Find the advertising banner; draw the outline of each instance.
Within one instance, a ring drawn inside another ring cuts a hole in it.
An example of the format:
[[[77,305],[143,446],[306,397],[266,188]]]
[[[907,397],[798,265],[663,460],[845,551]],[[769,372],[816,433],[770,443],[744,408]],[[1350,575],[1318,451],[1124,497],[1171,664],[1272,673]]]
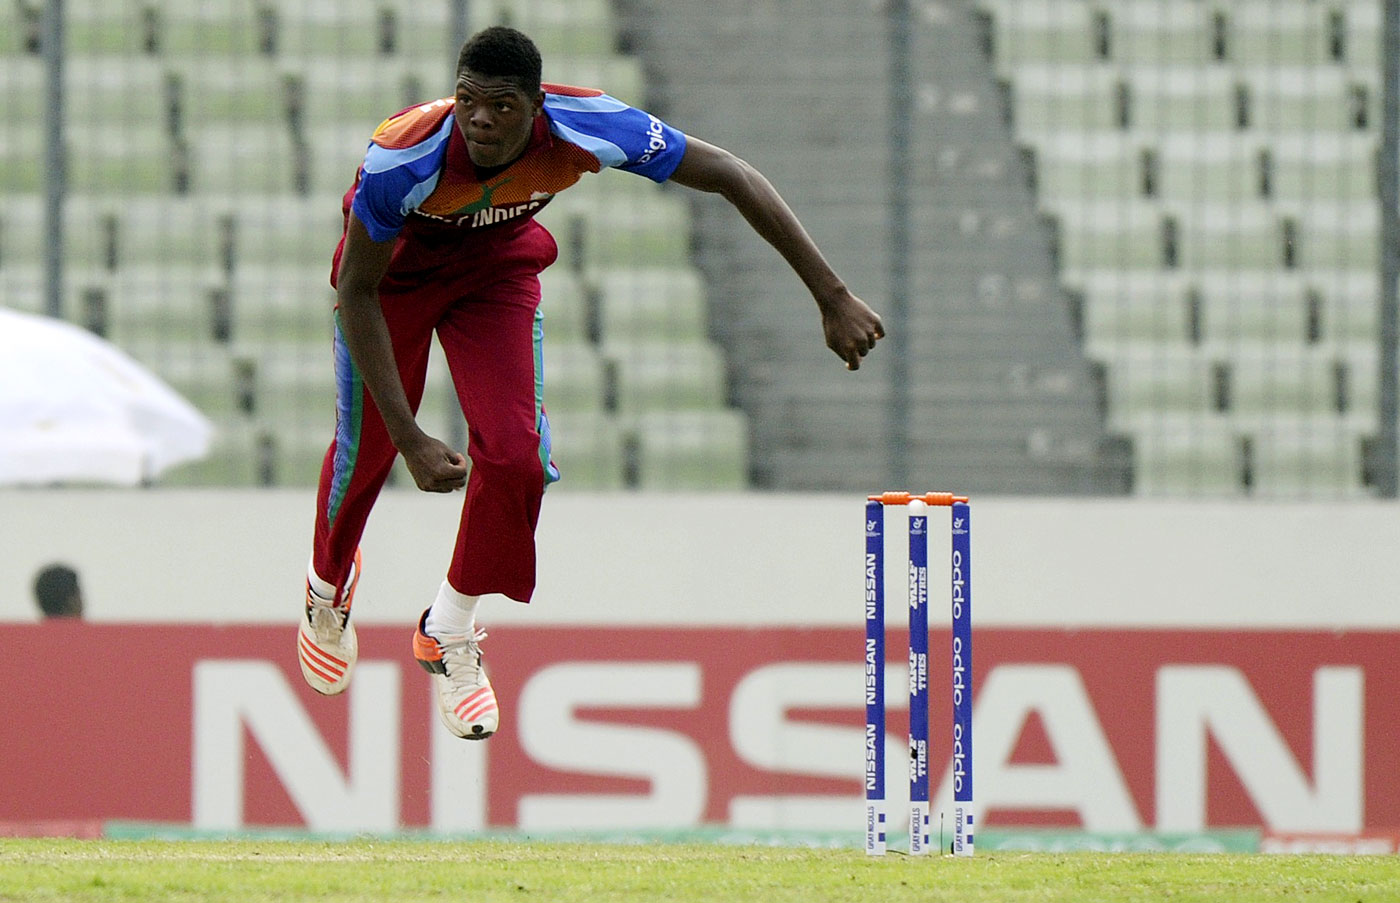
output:
[[[411,659],[408,629],[361,625],[361,659],[351,689],[341,697],[321,698],[304,685],[296,666],[293,625],[51,623],[0,625],[0,724],[0,825],[136,820],[219,830],[283,825],[328,832],[422,829],[438,832],[670,829],[700,826],[860,833],[863,815],[865,673],[861,627],[502,626],[482,644],[503,713],[502,730],[486,742],[458,741],[438,723],[427,677]],[[1281,845],[1322,842],[1335,836],[1393,836],[1400,823],[1400,747],[1392,741],[1400,718],[1400,631],[986,628],[975,630],[974,745],[977,817],[989,832],[1021,827],[1124,834],[1252,827]],[[929,669],[934,835],[951,805],[951,637],[945,623],[931,635]],[[887,648],[887,786],[907,782],[906,638],[892,631]]]

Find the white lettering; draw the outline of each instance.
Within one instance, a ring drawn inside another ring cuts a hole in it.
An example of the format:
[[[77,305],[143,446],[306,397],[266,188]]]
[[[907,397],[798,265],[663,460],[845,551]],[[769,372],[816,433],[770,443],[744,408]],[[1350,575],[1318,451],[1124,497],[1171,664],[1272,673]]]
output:
[[[878,666],[883,663],[877,662],[876,648],[877,644],[875,639],[869,637],[866,641],[865,660],[865,702],[867,706],[876,704],[877,676]]]
[[[867,553],[865,568],[865,620],[872,620],[876,618],[876,603],[879,591],[875,561],[876,557],[874,553]]]
[[[951,581],[952,619],[960,619],[963,615],[963,607],[965,603],[965,579],[961,552],[954,550],[952,557],[952,566]]]
[[[519,733],[522,749],[537,762],[550,768],[573,773],[650,780],[650,794],[535,794],[520,797],[519,828],[611,829],[694,825],[702,819],[709,782],[704,754],[689,736],[668,730],[586,722],[574,716],[578,707],[697,708],[701,699],[701,672],[694,662],[639,663],[593,662],[559,664],[538,671],[523,687],[520,700]]]
[[[729,736],[738,757],[753,767],[780,774],[811,776],[850,780],[858,744],[865,744],[866,782],[872,782],[876,742],[884,742],[855,728],[788,721],[787,714],[792,708],[841,709],[851,705],[852,663],[784,663],[761,667],[747,674],[736,686],[729,704]],[[730,823],[735,828],[758,829],[802,828],[832,830],[850,827],[855,812],[851,798],[837,795],[778,795],[736,796],[730,803]],[[887,769],[893,761],[902,765],[901,755],[886,758]]]
[[[310,829],[344,831],[389,831],[399,825],[400,667],[391,663],[360,662],[350,696],[348,769],[342,769],[278,666],[262,661],[200,661],[194,667],[193,823],[199,829],[230,829],[244,825],[245,732],[254,738]]]
[[[487,827],[487,771],[491,742],[464,742],[441,727],[432,681],[423,681],[423,703],[431,729],[430,792],[430,823],[433,830],[448,833],[483,832]]]
[[[964,702],[964,695],[967,690],[966,675],[966,666],[961,637],[954,635],[952,641],[952,686],[954,706],[961,706]]]
[[[973,762],[977,775],[978,810],[1004,808],[1019,810],[1051,809],[1076,811],[1087,831],[1137,831],[1142,822],[1077,669],[1063,665],[1002,665],[989,672],[975,702],[976,743]],[[1014,764],[1009,762],[1026,721],[1032,713],[1039,715],[1057,759],[1055,764]],[[954,775],[951,761],[936,799],[952,800]]]
[[[1207,736],[1213,738],[1258,809],[1267,826],[1277,831],[1360,832],[1363,818],[1363,673],[1356,667],[1322,667],[1313,674],[1312,785],[1242,673],[1226,666],[1170,666],[1159,669],[1157,680],[1156,718],[1157,827],[1161,830],[1200,830],[1206,826]]]
[[[649,123],[647,131],[648,145],[648,151],[637,160],[638,165],[644,164],[653,159],[658,152],[666,149],[667,145],[664,135],[664,126],[660,119],[648,113]]]

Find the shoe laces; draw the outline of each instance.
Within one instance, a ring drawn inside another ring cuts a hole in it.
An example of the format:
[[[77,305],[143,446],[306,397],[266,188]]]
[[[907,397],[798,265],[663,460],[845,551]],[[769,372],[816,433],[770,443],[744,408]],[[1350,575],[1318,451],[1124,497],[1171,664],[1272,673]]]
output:
[[[314,592],[310,592],[307,607],[307,616],[312,632],[319,643],[334,645],[339,644],[349,616],[349,611],[336,605],[328,600],[323,599]]]
[[[485,630],[476,628],[471,635],[451,638],[447,641],[438,640],[445,669],[445,678],[455,693],[462,693],[469,690],[473,690],[485,684],[481,666],[481,651],[478,644],[488,636]]]

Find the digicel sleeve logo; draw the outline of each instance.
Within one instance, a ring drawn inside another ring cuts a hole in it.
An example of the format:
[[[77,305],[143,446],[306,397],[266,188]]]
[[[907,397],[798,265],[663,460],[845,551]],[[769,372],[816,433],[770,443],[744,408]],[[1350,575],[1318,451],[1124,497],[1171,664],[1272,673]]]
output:
[[[640,165],[648,163],[660,152],[667,148],[667,143],[664,134],[664,126],[661,120],[651,114],[647,114],[649,121],[647,132],[648,140],[648,150],[636,163]]]

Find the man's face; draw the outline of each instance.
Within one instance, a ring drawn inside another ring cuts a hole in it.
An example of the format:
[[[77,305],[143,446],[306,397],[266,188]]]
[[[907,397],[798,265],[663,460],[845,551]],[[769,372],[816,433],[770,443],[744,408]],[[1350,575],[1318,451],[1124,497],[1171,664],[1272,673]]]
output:
[[[470,158],[475,165],[483,167],[498,167],[512,162],[524,152],[532,131],[534,118],[542,110],[543,94],[532,98],[509,79],[484,76],[468,71],[460,74],[457,81],[454,114],[458,128],[465,140]]]

